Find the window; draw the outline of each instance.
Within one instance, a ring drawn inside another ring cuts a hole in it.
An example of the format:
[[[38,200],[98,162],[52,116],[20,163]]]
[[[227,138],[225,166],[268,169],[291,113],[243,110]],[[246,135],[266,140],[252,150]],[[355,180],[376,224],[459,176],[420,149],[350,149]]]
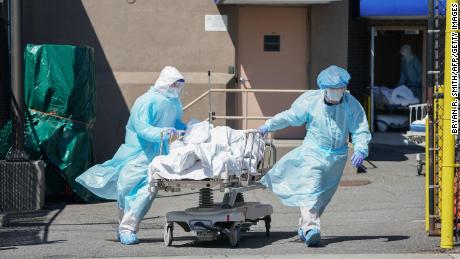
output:
[[[280,50],[280,36],[278,35],[264,35],[264,51],[267,52],[279,52]]]

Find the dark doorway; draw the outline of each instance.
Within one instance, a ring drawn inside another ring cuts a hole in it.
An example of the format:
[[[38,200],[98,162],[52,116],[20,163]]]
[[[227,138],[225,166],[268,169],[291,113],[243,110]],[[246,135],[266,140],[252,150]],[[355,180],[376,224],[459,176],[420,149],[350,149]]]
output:
[[[401,61],[400,48],[405,44],[409,44],[411,47],[414,54],[422,61],[423,39],[422,31],[418,30],[407,30],[403,31],[389,30],[378,30],[375,40],[375,86],[385,86],[391,88],[396,87],[399,81],[401,65]]]
[[[425,31],[418,29],[376,29],[374,36],[374,66],[373,75],[374,81],[373,86],[375,86],[374,91],[374,106],[373,127],[378,131],[393,131],[406,132],[409,128],[409,107],[407,103],[403,105],[399,103],[393,103],[391,99],[387,97],[392,95],[390,91],[405,83],[400,83],[401,71],[401,57],[400,50],[403,45],[409,45],[414,56],[419,60],[421,69],[420,74],[421,84],[421,88],[417,88],[419,96],[414,92],[412,93],[418,97],[418,102],[417,99],[409,104],[425,103],[425,86],[423,81],[424,67],[424,60],[423,56],[424,50],[424,35]],[[411,89],[413,92],[417,90]]]

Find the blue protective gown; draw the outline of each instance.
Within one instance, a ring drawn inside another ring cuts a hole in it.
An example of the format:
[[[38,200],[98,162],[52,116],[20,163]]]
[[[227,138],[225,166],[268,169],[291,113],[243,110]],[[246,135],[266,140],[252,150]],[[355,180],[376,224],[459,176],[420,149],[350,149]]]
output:
[[[93,166],[75,180],[98,196],[107,199],[117,199],[121,214],[120,223],[120,230],[137,231],[138,225],[150,207],[154,197],[148,190],[148,164],[160,152],[160,135],[163,127],[173,127],[180,130],[185,129],[185,125],[182,121],[182,105],[179,98],[171,98],[153,86],[148,92],[138,98],[132,108],[126,129],[125,143],[121,145],[113,158],[102,164]],[[167,153],[167,143],[165,143],[163,153]]]
[[[422,65],[418,57],[414,56],[411,56],[402,60],[401,62],[400,79],[398,85],[405,85],[409,87],[417,98],[421,98],[422,94],[422,85],[421,87],[422,79]]]
[[[368,156],[368,144],[371,138],[365,113],[359,102],[349,93],[345,92],[342,103],[335,105],[327,105],[324,101],[325,89],[321,90],[310,90],[299,97],[292,105],[290,109],[280,113],[264,124],[271,132],[291,126],[300,126],[306,123],[307,132],[302,145],[293,150],[279,160],[268,173],[261,179],[261,183],[276,194],[285,205],[310,208],[316,211],[321,215],[337,189],[348,156],[348,138],[351,133],[354,150],[361,152],[364,156]]]

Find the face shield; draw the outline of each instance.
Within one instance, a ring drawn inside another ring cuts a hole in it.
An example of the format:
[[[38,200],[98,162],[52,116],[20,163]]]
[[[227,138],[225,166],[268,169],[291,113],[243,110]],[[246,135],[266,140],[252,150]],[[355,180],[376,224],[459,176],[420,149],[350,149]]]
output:
[[[334,104],[338,104],[341,100],[342,99],[346,88],[344,87],[340,87],[342,88],[327,88],[326,91],[326,95],[325,97],[327,102]]]
[[[185,83],[184,76],[175,68],[170,66],[166,66],[161,72],[153,87],[157,91],[162,94],[170,98],[179,98]]]
[[[179,98],[185,85],[185,81],[181,79],[180,79],[169,86],[166,93],[167,96],[173,98]]]

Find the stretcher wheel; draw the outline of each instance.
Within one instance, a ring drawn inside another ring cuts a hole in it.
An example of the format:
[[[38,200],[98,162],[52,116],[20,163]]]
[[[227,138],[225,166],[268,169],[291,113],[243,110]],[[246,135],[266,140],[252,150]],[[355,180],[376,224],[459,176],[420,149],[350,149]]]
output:
[[[173,237],[173,224],[171,223],[166,223],[164,229],[163,236],[164,240],[164,244],[167,246],[171,246],[172,245]]]
[[[230,231],[229,238],[229,242],[231,247],[237,247],[238,243],[241,238],[241,229],[239,225],[235,223],[232,225],[229,230]]]
[[[270,215],[265,217],[264,218],[265,225],[266,231],[266,237],[269,237],[270,235],[271,221],[271,217]]]

